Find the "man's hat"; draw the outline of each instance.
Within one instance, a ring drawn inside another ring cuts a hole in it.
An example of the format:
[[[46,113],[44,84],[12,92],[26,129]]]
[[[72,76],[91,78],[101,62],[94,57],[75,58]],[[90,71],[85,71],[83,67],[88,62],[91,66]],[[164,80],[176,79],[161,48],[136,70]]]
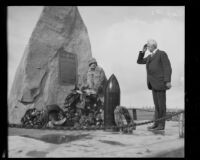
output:
[[[89,67],[92,63],[97,63],[96,59],[95,58],[91,58],[88,62]]]

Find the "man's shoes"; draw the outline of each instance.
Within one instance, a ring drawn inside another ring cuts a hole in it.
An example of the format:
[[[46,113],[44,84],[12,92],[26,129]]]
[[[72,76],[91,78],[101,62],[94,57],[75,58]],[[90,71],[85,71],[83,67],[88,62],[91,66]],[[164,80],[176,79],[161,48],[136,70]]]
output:
[[[146,128],[149,130],[151,130],[159,126],[155,125],[154,123],[153,125]]]

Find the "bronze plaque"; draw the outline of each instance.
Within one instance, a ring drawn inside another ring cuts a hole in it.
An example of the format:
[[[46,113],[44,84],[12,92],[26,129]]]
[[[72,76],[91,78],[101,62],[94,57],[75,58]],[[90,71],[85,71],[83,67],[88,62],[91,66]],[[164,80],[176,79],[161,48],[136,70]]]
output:
[[[59,52],[59,81],[60,85],[72,85],[74,84],[75,86],[77,79],[77,55],[74,53],[67,52],[63,49],[61,49],[57,52]]]

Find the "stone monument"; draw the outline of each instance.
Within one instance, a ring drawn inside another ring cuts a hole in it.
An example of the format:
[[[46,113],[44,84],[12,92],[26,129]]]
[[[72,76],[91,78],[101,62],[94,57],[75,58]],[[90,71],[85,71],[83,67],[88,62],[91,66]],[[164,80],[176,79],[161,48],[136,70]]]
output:
[[[67,95],[75,86],[80,86],[86,82],[86,75],[88,68],[88,60],[92,57],[91,48],[86,26],[84,24],[77,7],[69,6],[45,6],[33,31],[16,72],[15,77],[8,99],[8,118],[10,123],[21,124],[20,120],[28,108],[35,108],[39,110],[44,109],[45,106],[51,104],[58,104],[61,108]]]

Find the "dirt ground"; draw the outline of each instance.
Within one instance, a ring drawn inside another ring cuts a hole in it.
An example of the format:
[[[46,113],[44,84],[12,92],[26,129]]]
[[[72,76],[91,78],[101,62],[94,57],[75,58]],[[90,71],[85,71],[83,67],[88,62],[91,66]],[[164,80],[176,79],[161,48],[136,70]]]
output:
[[[9,154],[8,152],[9,157],[76,157],[184,157],[184,138],[179,138],[178,126],[178,122],[171,121],[167,121],[165,131],[159,131],[155,132],[149,131],[145,128],[150,125],[139,126],[134,130],[132,134],[122,134],[118,132],[107,132],[102,130],[92,131],[75,131],[51,130],[25,129],[9,128],[8,144]]]

